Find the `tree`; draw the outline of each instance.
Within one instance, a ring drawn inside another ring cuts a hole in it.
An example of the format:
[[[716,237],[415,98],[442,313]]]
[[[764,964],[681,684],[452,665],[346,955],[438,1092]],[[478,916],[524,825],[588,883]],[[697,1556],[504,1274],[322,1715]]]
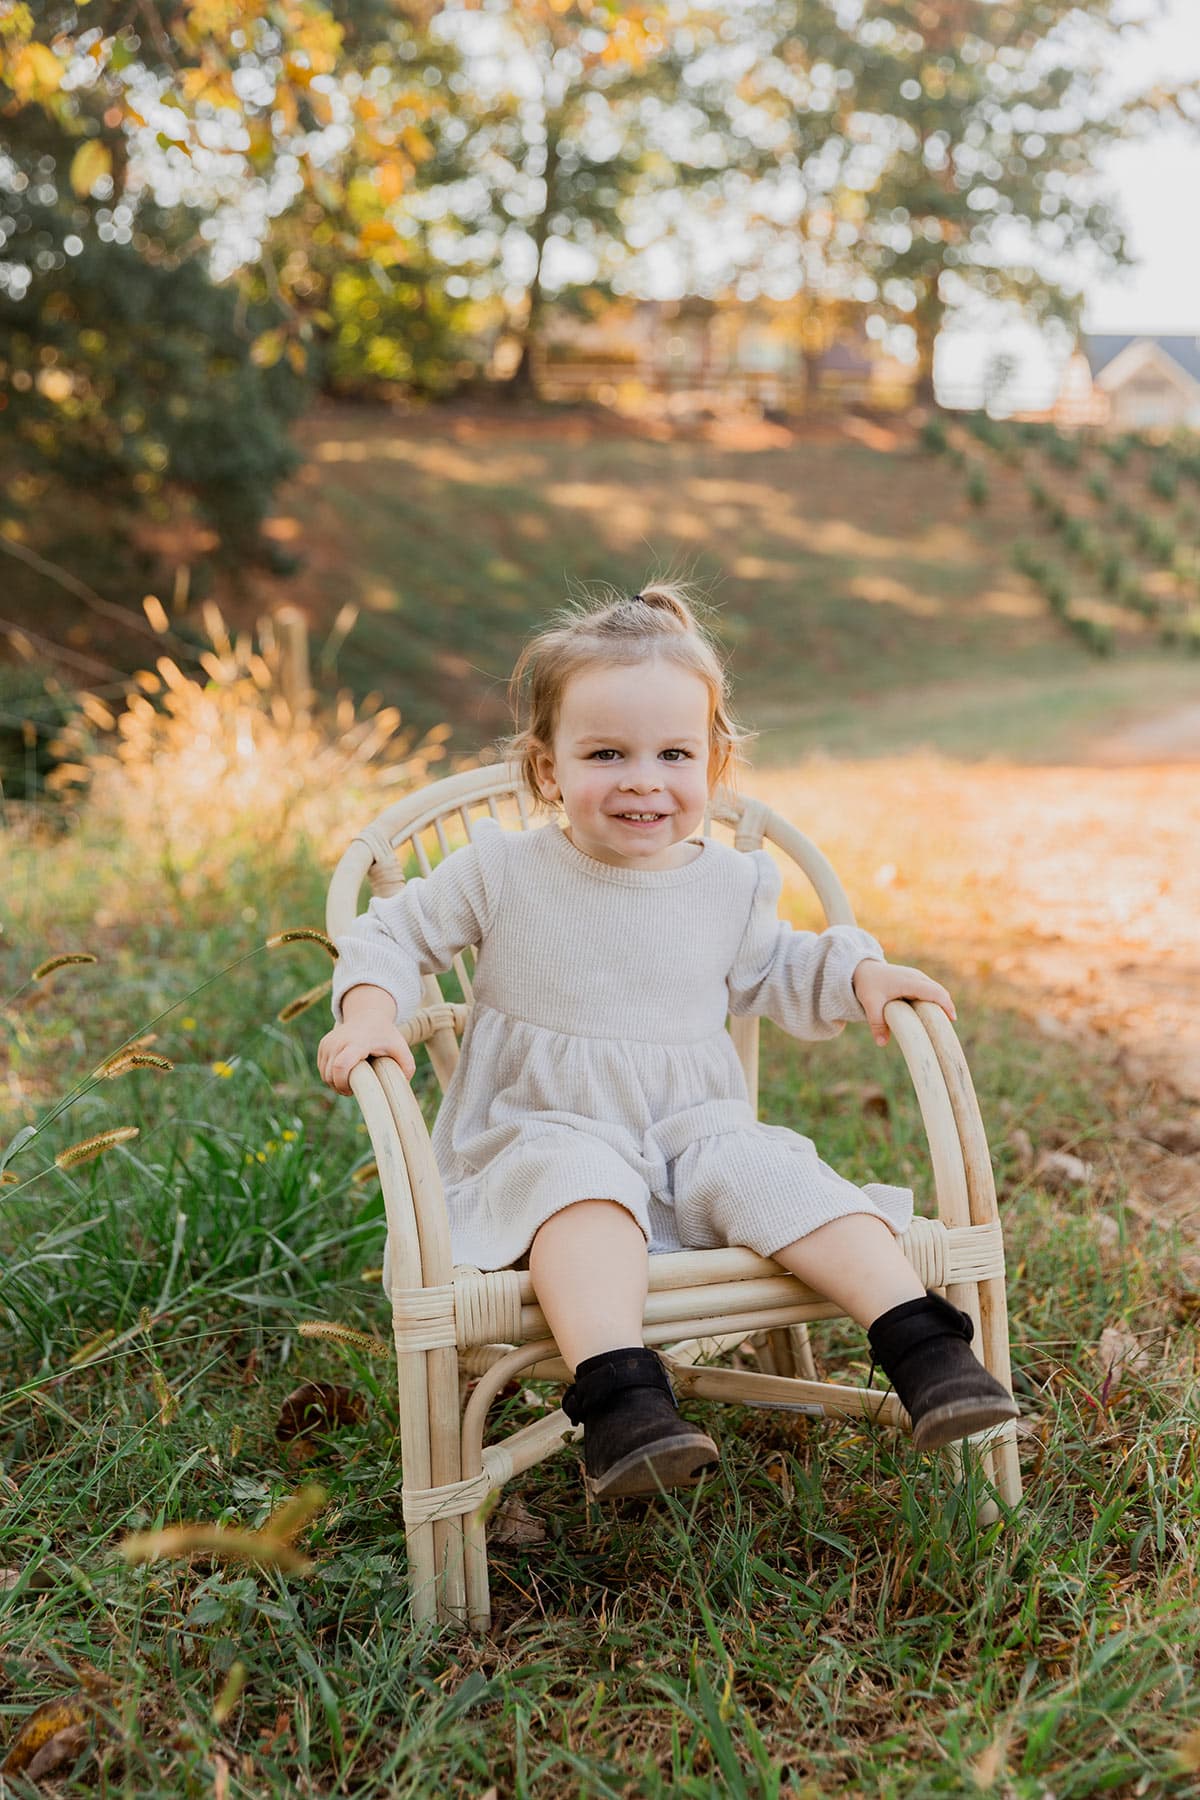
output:
[[[1151,125],[1188,96],[1155,92],[1114,104],[1103,76],[1104,56],[1123,33],[1115,0],[863,0],[853,11],[834,0],[767,0],[745,20],[761,51],[746,97],[779,120],[790,114],[796,125],[785,151],[806,189],[807,204],[828,246],[830,280],[849,269],[881,318],[910,326],[915,338],[919,397],[932,400],[934,345],[948,308],[975,296],[1016,302],[1029,317],[1076,320],[1082,301],[1081,267],[1089,260],[1108,268],[1127,261],[1121,224],[1093,175],[1102,152],[1118,138]]]
[[[681,169],[664,148],[664,125],[680,94],[682,11],[658,0],[616,7],[607,0],[525,0],[485,15],[472,3],[446,7],[436,22],[463,54],[459,163],[451,172],[436,157],[421,174],[412,210],[436,226],[455,288],[520,293],[505,309],[505,330],[516,349],[510,391],[529,394],[534,388],[533,359],[552,295],[585,289],[594,297],[611,292],[612,277],[632,255],[627,233],[635,201],[676,184]],[[564,265],[572,252],[580,275],[570,282]],[[448,137],[443,154],[455,151]]]
[[[7,407],[7,437],[27,470],[104,489],[133,508],[173,481],[193,490],[229,551],[247,552],[276,482],[294,465],[286,430],[320,364],[321,333],[336,322],[326,309],[336,268],[393,265],[405,255],[395,205],[430,146],[421,126],[437,108],[411,69],[424,44],[424,14],[379,0],[171,0],[151,6],[140,0],[54,0],[36,11],[21,3],[0,10],[0,112],[6,125],[0,184],[9,215],[0,253],[0,287],[9,303],[0,322],[0,406]]]

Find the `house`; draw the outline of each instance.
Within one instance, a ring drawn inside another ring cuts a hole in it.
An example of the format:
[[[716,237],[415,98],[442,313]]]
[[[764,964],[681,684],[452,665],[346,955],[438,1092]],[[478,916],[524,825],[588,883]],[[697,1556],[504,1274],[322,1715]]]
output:
[[[1168,429],[1184,426],[1200,429],[1200,335],[1160,336],[1132,335],[1098,335],[1084,339],[1083,349],[1098,414],[1109,427],[1117,430]]]

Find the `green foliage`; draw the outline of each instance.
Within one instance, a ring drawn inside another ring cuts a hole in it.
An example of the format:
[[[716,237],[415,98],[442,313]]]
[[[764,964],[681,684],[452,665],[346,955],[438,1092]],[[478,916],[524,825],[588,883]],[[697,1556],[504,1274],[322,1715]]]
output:
[[[982,507],[986,504],[989,496],[989,489],[986,475],[981,465],[977,463],[971,466],[967,482],[967,498],[973,506]]]
[[[325,387],[339,395],[369,395],[391,385],[434,398],[447,395],[474,371],[469,360],[468,307],[464,301],[450,299],[439,271],[412,265],[376,273],[353,266],[341,267],[332,277],[328,308],[330,319],[324,350]]]
[[[1063,540],[1068,550],[1085,562],[1093,561],[1098,553],[1098,540],[1092,528],[1085,520],[1072,516],[1067,519],[1063,527]]]
[[[1151,466],[1147,480],[1150,491],[1167,501],[1174,501],[1177,495],[1179,480],[1179,465],[1173,458],[1161,457],[1155,460]]]
[[[1094,498],[1101,503],[1105,503],[1111,498],[1111,486],[1106,476],[1100,471],[1094,471],[1089,475],[1087,485]]]
[[[1111,626],[1105,622],[1096,620],[1086,615],[1077,613],[1069,615],[1066,621],[1074,634],[1093,655],[1104,658],[1112,656],[1115,650],[1115,637]]]
[[[196,221],[186,214],[142,213],[143,232],[122,234],[131,241],[102,241],[91,231],[78,235],[80,207],[58,199],[43,205],[22,194],[12,254],[48,265],[0,312],[0,385],[8,443],[19,468],[52,475],[63,492],[79,486],[130,509],[149,504],[171,483],[189,490],[231,554],[252,548],[275,486],[298,462],[287,433],[309,390],[287,359],[261,368],[252,353],[256,335],[278,319],[273,307],[241,305],[235,289],[213,285],[196,253],[185,250]]]
[[[923,448],[935,454],[941,454],[947,450],[949,441],[944,421],[940,416],[934,414],[923,421],[919,433],[919,440]]]
[[[1133,446],[1131,441],[1126,435],[1103,438],[1100,446],[1103,454],[1117,467],[1124,467],[1128,460]]]
[[[1142,515],[1135,520],[1134,535],[1138,547],[1145,554],[1164,566],[1171,566],[1178,550],[1178,540],[1174,531],[1169,525],[1149,515]]]
[[[1053,429],[1044,439],[1042,447],[1049,460],[1057,466],[1070,470],[1078,469],[1081,459],[1081,445],[1078,438],[1061,434]]]

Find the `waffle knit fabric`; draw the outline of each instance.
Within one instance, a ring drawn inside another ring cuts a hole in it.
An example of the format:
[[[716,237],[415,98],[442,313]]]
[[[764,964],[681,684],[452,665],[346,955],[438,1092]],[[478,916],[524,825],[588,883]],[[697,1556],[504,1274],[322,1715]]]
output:
[[[766,850],[745,853],[706,838],[690,863],[661,871],[610,866],[577,849],[557,822],[519,833],[488,819],[473,824],[472,841],[390,897],[376,897],[337,943],[331,1007],[339,1022],[345,992],[363,982],[390,992],[400,1021],[420,1008],[422,974],[447,971],[456,952],[476,944],[475,999],[456,1070],[440,1105],[431,1140],[445,1189],[454,1262],[487,1270],[511,1266],[527,1252],[539,1225],[578,1199],[609,1198],[628,1208],[653,1252],[743,1243],[764,1256],[836,1217],[858,1212],[879,1215],[898,1236],[913,1218],[912,1191],[875,1182],[856,1187],[821,1160],[809,1138],[755,1120],[726,1015],[764,1014],[797,1039],[825,1039],[865,1016],[851,985],[859,961],[884,956],[875,938],[854,926],[803,932],[777,917],[782,875]]]

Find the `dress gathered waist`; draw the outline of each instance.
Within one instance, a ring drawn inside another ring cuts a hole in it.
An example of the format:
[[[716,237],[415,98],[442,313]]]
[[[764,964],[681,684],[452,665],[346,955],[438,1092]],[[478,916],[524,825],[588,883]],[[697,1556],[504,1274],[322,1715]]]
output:
[[[478,1020],[483,1014],[491,1015],[512,1025],[522,1025],[540,1034],[587,1043],[631,1047],[643,1045],[647,1047],[701,1045],[719,1043],[729,1035],[724,1023],[713,1030],[693,1035],[649,1038],[633,1036],[626,1031],[607,1033],[590,1033],[577,1030],[566,1030],[543,1021],[528,1018],[484,999],[477,994],[472,1005],[471,1022]]]

